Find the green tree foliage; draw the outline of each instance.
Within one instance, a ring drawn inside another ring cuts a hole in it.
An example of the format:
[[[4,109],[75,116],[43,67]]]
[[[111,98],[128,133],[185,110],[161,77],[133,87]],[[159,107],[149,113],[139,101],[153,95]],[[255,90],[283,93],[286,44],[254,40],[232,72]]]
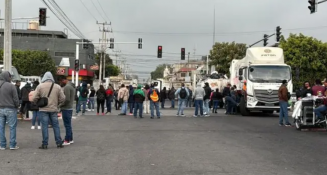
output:
[[[293,79],[293,83],[295,88],[302,86],[304,81],[309,81],[313,84],[316,78],[322,79],[326,78],[327,66],[326,68],[327,62],[327,44],[320,41],[314,38],[306,36],[302,34],[297,35],[295,34],[290,34],[288,40],[282,39],[280,43],[280,47],[284,50],[285,60],[286,64],[290,65],[292,69]]]
[[[39,76],[43,74],[48,71],[52,72],[54,75],[56,71],[56,68],[55,63],[51,57],[47,52],[41,51],[31,51],[13,50],[12,53],[12,62],[13,66],[17,68],[20,74],[26,76]],[[0,50],[0,60],[3,60],[3,50]]]
[[[246,45],[247,44],[231,42],[233,43],[226,42],[222,42],[224,43],[215,43],[215,44],[210,52],[210,56],[209,57],[210,61],[209,65],[216,65],[216,70],[220,73],[222,73],[229,74],[229,70],[231,61],[234,59],[241,59],[245,56],[246,52]]]
[[[163,78],[163,73],[166,67],[166,66],[170,66],[166,64],[160,64],[162,65],[158,65],[155,71],[151,72],[151,78],[154,79]]]
[[[118,76],[120,74],[120,70],[118,66],[113,65],[113,61],[110,57],[109,54],[105,54],[106,66],[105,70],[106,72],[106,77],[111,76]],[[102,55],[103,54],[99,52],[95,54],[95,59],[97,64],[100,65],[100,58]],[[95,73],[99,78],[99,71],[95,71]]]

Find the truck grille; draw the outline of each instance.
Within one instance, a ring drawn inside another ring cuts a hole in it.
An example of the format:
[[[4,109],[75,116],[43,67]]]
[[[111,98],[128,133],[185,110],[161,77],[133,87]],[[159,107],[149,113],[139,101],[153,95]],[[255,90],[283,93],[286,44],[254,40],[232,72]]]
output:
[[[259,101],[269,103],[275,103],[279,102],[278,91],[279,90],[254,90],[255,96],[258,100]]]

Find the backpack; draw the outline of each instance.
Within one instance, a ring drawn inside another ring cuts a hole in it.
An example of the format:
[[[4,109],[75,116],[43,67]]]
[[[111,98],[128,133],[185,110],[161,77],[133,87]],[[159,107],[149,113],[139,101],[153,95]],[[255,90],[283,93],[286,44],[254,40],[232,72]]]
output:
[[[287,96],[288,100],[292,99],[291,98],[291,95],[288,91]]]
[[[104,101],[106,98],[104,93],[102,92],[98,92],[97,96],[97,100],[102,101]]]
[[[88,93],[88,89],[86,88],[82,88],[80,96],[83,98],[87,98]]]
[[[152,93],[150,96],[151,100],[154,102],[155,102],[159,101],[159,97],[157,91],[154,89],[153,88]]]
[[[187,96],[187,92],[185,88],[181,88],[180,93],[179,94],[181,99],[185,99]]]

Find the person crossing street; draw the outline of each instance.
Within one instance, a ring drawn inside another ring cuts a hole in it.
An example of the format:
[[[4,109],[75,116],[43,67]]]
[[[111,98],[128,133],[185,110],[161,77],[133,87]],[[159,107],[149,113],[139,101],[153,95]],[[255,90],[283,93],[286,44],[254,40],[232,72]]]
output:
[[[178,96],[178,107],[177,116],[180,116],[185,117],[184,112],[184,107],[186,107],[189,95],[190,95],[188,89],[186,88],[184,83],[181,84],[182,87],[178,89],[175,93],[175,96]]]

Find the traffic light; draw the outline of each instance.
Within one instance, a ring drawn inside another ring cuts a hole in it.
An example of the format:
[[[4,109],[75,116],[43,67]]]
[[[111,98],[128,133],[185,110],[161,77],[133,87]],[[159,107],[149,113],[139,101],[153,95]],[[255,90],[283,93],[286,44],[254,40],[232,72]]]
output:
[[[75,60],[75,71],[79,71],[79,65],[80,67],[79,61],[80,60]]]
[[[314,13],[315,13],[316,9],[316,0],[310,0],[307,2],[311,5],[307,7],[309,8],[311,14]]]
[[[142,49],[142,38],[139,38],[138,41],[138,49]]]
[[[281,30],[280,26],[277,26],[276,29],[276,41],[279,42],[280,40],[281,34]]]
[[[181,60],[185,60],[185,48],[181,48]]]
[[[84,39],[83,40],[83,49],[88,49],[88,40]]]
[[[114,38],[110,38],[110,44],[109,48],[112,49],[114,49]]]
[[[264,44],[264,46],[267,46],[268,44],[267,40],[268,42],[268,35],[266,34],[264,34],[264,40],[263,38]]]
[[[46,13],[47,9],[45,8],[39,8],[39,26],[46,26]]]
[[[157,55],[158,58],[162,58],[162,46],[158,46],[158,50]]]

